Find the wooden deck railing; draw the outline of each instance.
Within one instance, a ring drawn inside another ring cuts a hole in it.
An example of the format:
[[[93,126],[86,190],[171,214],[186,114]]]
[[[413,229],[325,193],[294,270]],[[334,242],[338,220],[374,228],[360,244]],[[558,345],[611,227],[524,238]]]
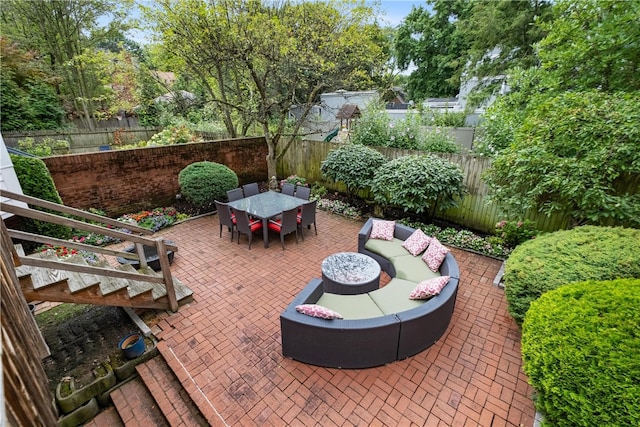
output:
[[[158,254],[162,277],[158,277],[100,267],[58,262],[30,257],[21,256],[12,248],[15,265],[25,265],[84,273],[163,284],[165,286],[170,310],[178,311],[178,302],[170,269],[170,265],[167,250],[178,251],[177,245],[169,244],[160,237],[144,237],[140,235],[152,235],[154,231],[134,225],[127,224],[110,218],[25,195],[1,190],[0,196],[57,212],[93,221],[131,231],[131,234],[102,226],[89,223],[30,208],[26,208],[7,203],[2,204],[1,210],[19,216],[56,224],[120,239],[120,240],[133,242],[136,248],[136,253],[120,251],[50,237],[11,229],[7,229],[9,236],[13,238],[81,250],[88,252],[137,260],[142,268],[147,267],[147,262],[144,252],[144,246],[155,247]]]

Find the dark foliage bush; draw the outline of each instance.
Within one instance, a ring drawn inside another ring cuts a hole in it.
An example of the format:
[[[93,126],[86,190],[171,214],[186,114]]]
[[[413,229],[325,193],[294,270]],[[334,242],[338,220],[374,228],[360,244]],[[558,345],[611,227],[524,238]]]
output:
[[[336,182],[341,182],[346,185],[348,195],[351,199],[359,189],[368,189],[371,185],[375,173],[378,168],[386,162],[384,155],[372,148],[359,144],[345,144],[334,150],[329,153],[321,165],[321,170],[323,177],[331,179]]]
[[[11,155],[11,159],[18,179],[24,194],[52,202],[62,204],[62,201],[49,172],[44,162],[37,158]],[[45,235],[51,237],[63,239],[67,239],[71,238],[72,233],[69,227],[26,218],[21,218],[19,222],[19,228],[23,231]],[[25,242],[23,245],[27,251],[36,246]],[[48,211],[48,210],[33,206],[29,206],[39,210]]]
[[[524,369],[537,393],[536,405],[545,417],[545,425],[564,427],[595,426],[640,426],[640,306],[640,279],[619,279],[605,282],[589,281],[568,285],[547,293],[532,303],[523,324],[522,351],[524,362]]]
[[[226,200],[226,192],[231,189],[238,187],[239,183],[236,173],[226,166],[218,163],[204,161],[190,164],[180,171],[178,178],[182,196],[188,201],[202,207],[214,204],[214,200]]]
[[[433,216],[435,212],[457,206],[459,201],[464,195],[463,173],[458,165],[436,156],[430,155],[419,156],[411,155],[391,160],[383,165],[376,171],[372,185],[372,190],[375,201],[384,205],[399,207],[407,211],[418,213],[428,212]]]
[[[566,284],[591,280],[611,280],[619,278],[640,278],[640,230],[636,229],[590,226],[582,227],[546,234],[520,244],[512,253],[506,263],[504,279],[509,311],[516,321],[521,325],[531,303],[544,293]]]

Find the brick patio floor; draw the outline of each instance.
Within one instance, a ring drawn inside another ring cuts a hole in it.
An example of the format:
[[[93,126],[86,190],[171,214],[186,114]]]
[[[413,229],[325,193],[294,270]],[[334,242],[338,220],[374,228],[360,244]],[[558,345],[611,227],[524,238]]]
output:
[[[281,353],[279,314],[312,277],[321,277],[320,264],[325,257],[338,251],[357,251],[357,233],[363,223],[318,211],[318,236],[305,229],[305,240],[296,245],[292,235],[286,237],[284,252],[276,235],[272,234],[270,247],[265,249],[258,235],[249,251],[246,236],[241,237],[240,245],[231,241],[226,228],[220,239],[217,216],[207,216],[185,222],[160,233],[177,243],[179,248],[171,272],[194,290],[195,301],[159,322],[154,328],[161,350],[185,387],[203,411],[203,415],[215,425],[252,426],[274,425],[361,426],[533,426],[535,412],[531,397],[533,391],[521,369],[520,332],[507,311],[504,291],[491,284],[502,263],[496,260],[452,248],[461,270],[460,286],[452,321],[446,334],[433,346],[413,357],[380,367],[357,370],[330,369],[308,365],[283,357]]]

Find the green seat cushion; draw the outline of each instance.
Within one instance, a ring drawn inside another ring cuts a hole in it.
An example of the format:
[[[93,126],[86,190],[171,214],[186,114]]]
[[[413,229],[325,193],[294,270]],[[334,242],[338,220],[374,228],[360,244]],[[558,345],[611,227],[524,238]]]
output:
[[[384,314],[380,309],[367,294],[349,295],[341,295],[329,293],[324,293],[315,304],[317,304],[330,309],[342,315],[344,319],[354,320],[355,319],[364,319],[384,316]]]
[[[388,259],[396,256],[411,255],[402,245],[404,241],[396,238],[392,241],[388,241],[379,239],[368,239],[365,245],[365,249],[382,256]]]
[[[427,300],[413,300],[409,299],[409,295],[417,285],[415,282],[402,279],[394,278],[385,286],[377,290],[371,292],[368,294],[384,314],[394,314],[418,307],[425,303]]]
[[[424,280],[441,276],[439,272],[432,272],[427,265],[421,258],[420,256],[415,257],[409,254],[408,255],[398,256],[388,258],[396,271],[396,278],[409,280],[415,282],[416,284]]]

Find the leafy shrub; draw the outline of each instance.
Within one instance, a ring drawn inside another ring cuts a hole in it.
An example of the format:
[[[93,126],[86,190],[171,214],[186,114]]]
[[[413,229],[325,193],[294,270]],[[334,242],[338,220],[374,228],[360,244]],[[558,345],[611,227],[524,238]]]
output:
[[[491,199],[503,206],[506,210],[520,215],[531,208],[549,215],[557,212],[570,214],[573,224],[640,226],[640,195],[637,190],[638,186],[640,157],[640,133],[637,124],[640,119],[640,94],[610,94],[595,90],[582,92],[567,92],[533,106],[515,133],[513,141],[494,160],[484,176],[491,191]]]
[[[446,160],[431,155],[419,156],[414,155],[397,158],[386,163],[377,169],[371,186],[375,201],[383,204],[400,207],[407,211],[421,213],[430,209],[433,215],[437,209],[442,210],[457,206],[457,199],[462,198],[464,193],[463,174],[458,166]]]
[[[418,149],[431,152],[456,153],[461,152],[460,148],[455,139],[446,129],[437,128],[432,130],[423,132],[422,138]]]
[[[452,111],[444,110],[444,112],[430,108],[426,108],[421,114],[423,123],[428,126],[457,127],[462,127],[465,125],[466,117],[466,113],[463,111]]]
[[[351,138],[354,144],[360,144],[370,146],[387,146],[389,138],[390,118],[386,112],[382,104],[371,102],[364,109],[361,116],[358,120],[351,132]]]
[[[510,313],[518,323],[522,324],[530,304],[544,293],[566,284],[590,280],[610,280],[618,278],[640,278],[640,230],[620,228],[589,226],[575,228],[542,235],[517,246],[506,263],[504,278],[506,296]]]
[[[174,127],[167,128],[156,134],[148,141],[147,146],[182,144],[193,142],[198,142],[203,141],[192,133],[186,126],[172,126]]]
[[[55,140],[52,138],[47,137],[38,142],[36,142],[32,137],[27,137],[17,141],[18,149],[24,152],[40,157],[47,157],[53,154],[68,154],[70,151],[69,143],[65,140]]]
[[[334,150],[329,153],[321,165],[321,170],[323,177],[331,179],[337,182],[341,182],[346,185],[349,198],[352,198],[359,189],[365,189],[371,186],[375,171],[386,162],[386,158],[379,152],[369,147],[359,144],[345,144]]]
[[[10,155],[18,179],[24,194],[30,196],[56,203],[62,204],[62,201],[49,172],[44,162],[38,158]],[[71,236],[71,229],[65,226],[26,218],[20,218],[20,229],[24,231],[56,238],[67,239]],[[33,249],[34,246],[29,243],[25,242],[25,250]],[[47,212],[49,210],[33,206],[29,207]]]
[[[281,187],[286,183],[293,184],[291,185],[298,186],[308,186],[308,184],[305,178],[301,177],[298,176],[294,174],[280,181],[280,187]]]
[[[213,204],[214,200],[224,200],[228,190],[238,187],[239,183],[236,173],[226,166],[218,163],[204,161],[190,164],[179,172],[179,183],[182,195],[187,200],[201,207],[205,207]]]
[[[502,220],[496,224],[495,231],[496,236],[500,238],[504,244],[512,248],[513,248],[522,243],[533,238],[540,233],[535,229],[535,225],[531,220],[517,221],[510,221]]]
[[[545,424],[562,427],[589,426],[637,426],[640,422],[640,338],[638,332],[640,328],[640,279],[619,279],[602,282],[591,281],[573,284],[548,292],[532,303],[523,324],[522,345],[524,369],[537,393],[536,405],[545,417]]]
[[[397,148],[406,149],[418,149],[421,143],[421,132],[419,115],[414,114],[408,114],[406,118],[389,124],[388,135],[385,143],[380,145]]]

